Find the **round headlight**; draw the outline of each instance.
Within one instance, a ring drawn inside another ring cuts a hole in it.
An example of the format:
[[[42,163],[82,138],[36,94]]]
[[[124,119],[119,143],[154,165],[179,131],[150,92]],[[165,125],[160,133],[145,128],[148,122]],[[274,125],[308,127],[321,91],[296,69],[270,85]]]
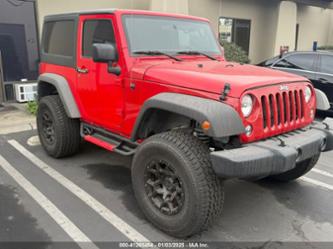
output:
[[[308,85],[305,89],[304,95],[306,103],[308,103],[310,100],[312,96],[312,91],[310,87]]]
[[[241,110],[243,114],[244,117],[248,117],[251,113],[253,108],[253,101],[251,96],[250,95],[247,95],[243,96],[243,97],[241,101]]]

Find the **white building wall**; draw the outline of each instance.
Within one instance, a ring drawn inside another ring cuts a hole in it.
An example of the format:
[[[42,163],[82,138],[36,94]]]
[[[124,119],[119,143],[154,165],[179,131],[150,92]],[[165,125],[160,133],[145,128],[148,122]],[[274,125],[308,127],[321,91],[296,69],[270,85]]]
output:
[[[333,24],[332,26],[333,17],[333,11],[330,9],[326,9],[322,8],[303,5],[298,5],[297,23],[299,23],[299,31],[298,50],[311,50],[313,47],[313,42],[318,41],[318,46],[327,45],[333,45],[332,40],[332,32]]]
[[[277,9],[280,0],[269,0],[271,1],[263,0],[189,0],[189,14],[207,18],[211,21],[216,34],[218,33],[219,17],[227,17],[232,18],[247,19],[251,20],[250,46],[249,55],[252,63],[257,63],[271,56],[274,51],[274,44],[276,32],[276,24],[278,16]]]
[[[150,10],[154,11],[165,12],[181,14],[188,14],[189,11],[188,0],[156,0],[152,0],[150,4]]]
[[[328,32],[329,34],[328,37],[329,35],[328,39],[328,43],[327,45],[333,46],[333,11],[331,11],[331,16],[330,21],[329,32]]]
[[[276,33],[275,40],[275,45],[274,54],[279,54],[281,46],[285,46],[289,47],[289,51],[295,50],[296,32],[297,10],[297,6],[295,2],[289,1],[281,1],[277,10],[278,14]]]
[[[86,10],[114,8],[131,9],[137,9],[148,10],[150,7],[150,0],[37,0],[37,5],[39,20],[39,27],[42,27],[43,20],[46,15],[78,11]]]

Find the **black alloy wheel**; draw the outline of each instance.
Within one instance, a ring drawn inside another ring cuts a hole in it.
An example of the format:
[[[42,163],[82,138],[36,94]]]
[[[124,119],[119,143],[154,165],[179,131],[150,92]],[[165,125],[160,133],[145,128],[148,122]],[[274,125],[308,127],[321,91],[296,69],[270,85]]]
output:
[[[146,168],[144,177],[145,179],[145,190],[148,197],[154,206],[164,214],[169,215],[173,215],[178,214],[181,210],[184,204],[185,196],[184,190],[182,186],[182,182],[174,169],[168,162],[161,160],[157,161],[153,159]]]
[[[47,109],[44,109],[42,115],[42,135],[47,143],[52,144],[55,142],[55,135],[54,122],[52,117]]]

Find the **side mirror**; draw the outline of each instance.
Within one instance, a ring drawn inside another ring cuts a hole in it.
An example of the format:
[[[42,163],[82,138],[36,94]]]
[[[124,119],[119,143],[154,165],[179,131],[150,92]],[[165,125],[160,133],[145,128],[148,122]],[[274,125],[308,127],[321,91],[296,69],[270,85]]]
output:
[[[114,45],[110,44],[95,43],[94,45],[93,43],[93,60],[96,62],[113,62],[118,60],[118,56],[117,51]]]

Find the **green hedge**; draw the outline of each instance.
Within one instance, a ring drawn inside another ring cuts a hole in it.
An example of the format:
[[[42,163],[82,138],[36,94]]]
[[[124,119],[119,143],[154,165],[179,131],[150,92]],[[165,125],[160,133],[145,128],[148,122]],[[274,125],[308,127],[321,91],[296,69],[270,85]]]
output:
[[[38,107],[38,105],[37,101],[31,101],[27,103],[27,108],[28,112],[34,115],[36,115]]]
[[[333,45],[329,45],[327,46],[322,46],[318,47],[318,50],[328,50],[333,51]]]
[[[221,44],[224,49],[224,55],[227,61],[229,61],[241,63],[246,64],[250,63],[250,59],[249,59],[247,54],[242,48],[235,44],[224,41],[220,41]]]

